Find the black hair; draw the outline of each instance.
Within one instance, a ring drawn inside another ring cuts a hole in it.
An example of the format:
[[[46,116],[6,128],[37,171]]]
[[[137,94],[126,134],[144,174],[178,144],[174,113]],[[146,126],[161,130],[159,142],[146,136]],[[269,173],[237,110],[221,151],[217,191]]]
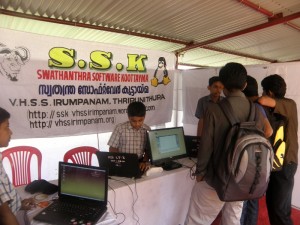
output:
[[[277,74],[273,74],[266,77],[261,81],[261,84],[264,91],[268,94],[269,90],[270,91],[274,94],[274,97],[278,98],[282,98],[285,96],[287,87],[285,81],[281,76]]]
[[[5,121],[10,118],[10,113],[4,109],[0,107],[0,124],[1,124]]]
[[[247,98],[248,97],[258,96],[258,85],[257,80],[253,77],[249,75],[247,77],[247,85],[245,89],[244,88],[243,92]]]
[[[128,117],[145,117],[146,113],[146,109],[145,105],[141,102],[131,102],[128,106],[127,111]]]
[[[210,78],[209,79],[209,86],[210,86],[214,85],[212,84],[216,82],[221,82],[219,77],[218,76],[214,76]]]
[[[247,73],[246,69],[243,65],[238,63],[230,62],[231,63],[227,63],[224,67],[222,67],[219,73],[220,80],[223,84],[226,89],[230,91],[231,90],[236,89],[243,90],[244,86],[246,82],[247,77]]]

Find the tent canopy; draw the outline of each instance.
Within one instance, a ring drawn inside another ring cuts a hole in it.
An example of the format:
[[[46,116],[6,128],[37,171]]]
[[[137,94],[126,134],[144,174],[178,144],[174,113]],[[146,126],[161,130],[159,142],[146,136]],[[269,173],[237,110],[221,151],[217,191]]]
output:
[[[128,46],[173,52],[178,56],[178,64],[200,67],[219,67],[231,61],[239,62],[245,65],[296,61],[300,61],[300,0],[287,0],[283,1],[275,0],[190,0],[148,0],[144,1],[136,0],[78,0],[74,1],[66,0],[51,0],[47,1],[33,0],[24,1],[18,0],[0,0],[0,27],[5,28],[48,35],[98,42],[124,45]]]

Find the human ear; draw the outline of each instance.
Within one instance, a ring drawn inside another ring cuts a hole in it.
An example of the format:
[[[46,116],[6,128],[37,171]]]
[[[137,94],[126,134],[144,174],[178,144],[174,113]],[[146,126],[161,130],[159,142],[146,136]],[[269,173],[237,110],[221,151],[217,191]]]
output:
[[[270,97],[274,98],[274,96],[275,96],[273,92],[269,90],[268,92],[267,90],[267,95]]]
[[[247,82],[246,81],[242,90],[243,91],[247,86]]]

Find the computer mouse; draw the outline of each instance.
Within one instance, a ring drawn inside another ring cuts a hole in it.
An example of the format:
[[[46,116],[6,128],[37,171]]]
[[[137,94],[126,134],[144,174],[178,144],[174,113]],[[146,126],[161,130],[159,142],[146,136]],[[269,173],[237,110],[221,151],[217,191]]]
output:
[[[30,193],[33,194],[37,192],[39,192],[40,188],[41,188],[40,186],[40,182],[39,180],[35,180],[30,183],[26,185],[25,190],[25,191]]]
[[[35,180],[30,183],[25,187],[25,191],[30,193],[32,194],[40,192],[44,194],[53,194],[58,191],[58,186],[54,184],[50,183],[47,181],[43,179],[39,179],[41,180]]]
[[[150,176],[156,174],[162,173],[163,172],[163,168],[161,167],[153,167],[149,168],[146,172],[146,176]]]

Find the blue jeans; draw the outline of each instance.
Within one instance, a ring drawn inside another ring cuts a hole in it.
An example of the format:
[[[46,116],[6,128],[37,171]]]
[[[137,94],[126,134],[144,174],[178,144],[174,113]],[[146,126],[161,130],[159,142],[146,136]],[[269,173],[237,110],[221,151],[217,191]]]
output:
[[[266,200],[268,211],[269,219],[271,225],[293,225],[293,221],[291,219],[291,204],[292,194],[294,183],[294,176],[296,172],[297,168],[297,164],[292,162],[291,163],[284,165],[281,171],[272,172],[266,195]]]
[[[250,200],[244,201],[242,214],[241,217],[240,224],[243,225],[255,225],[257,224],[258,216],[259,200],[257,199],[252,199],[254,200]]]

